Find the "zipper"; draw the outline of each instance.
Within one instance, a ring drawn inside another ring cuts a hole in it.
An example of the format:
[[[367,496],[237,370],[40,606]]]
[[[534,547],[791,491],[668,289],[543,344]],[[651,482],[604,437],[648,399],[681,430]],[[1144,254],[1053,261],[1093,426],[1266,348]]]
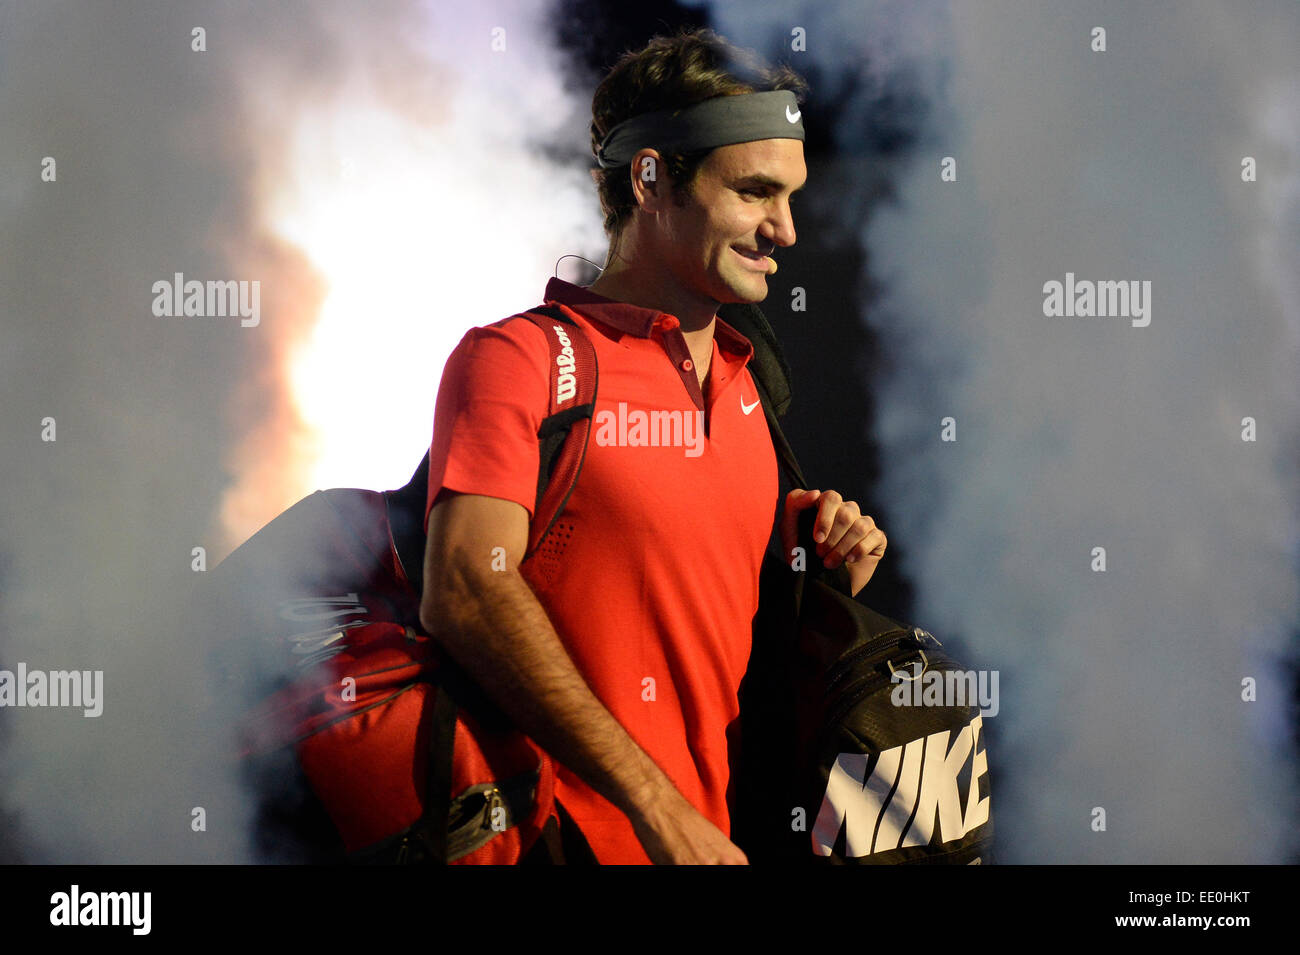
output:
[[[863,657],[870,658],[877,656],[887,659],[889,654],[897,650],[908,651],[912,649],[901,644],[912,635],[912,631],[897,629],[878,636],[870,641],[849,651],[833,664],[827,672],[827,692],[832,691],[836,685],[846,678],[854,667],[860,664]]]
[[[906,669],[916,662],[918,656],[923,665],[922,673],[927,669],[948,662],[945,658],[931,650],[928,656],[924,650],[909,650],[896,665],[891,661],[886,661],[893,670],[884,674],[877,670],[849,684],[840,691],[838,700],[823,723],[823,727],[837,725],[846,713],[863,699],[880,689],[893,683],[893,671]]]
[[[495,809],[504,805],[504,798],[499,788],[494,787],[485,793],[486,803],[483,822],[481,828],[488,829],[492,829],[492,817]]]
[[[828,669],[826,689],[828,693],[834,690],[835,686],[843,680],[850,669],[859,663],[861,658],[882,655],[888,660],[887,654],[896,647],[906,652],[923,647],[926,639],[930,641],[936,646],[943,646],[931,633],[918,627],[907,629],[898,628],[881,634],[864,644],[851,650],[839,659]],[[910,640],[916,644],[915,648],[907,646],[904,642]],[[898,641],[892,640],[897,635]]]
[[[505,830],[494,830],[491,824],[493,811],[503,806],[506,810],[506,829],[513,827],[518,821],[510,817],[508,804],[503,791],[495,784],[481,784],[484,788],[472,788],[453,801],[448,826],[448,860],[453,861],[486,844]]]
[[[838,694],[839,699],[830,711],[830,715],[823,721],[823,728],[837,725],[846,713],[860,701],[881,688],[893,683],[893,670],[901,670],[916,662],[918,656],[923,663],[923,672],[932,667],[939,667],[950,661],[946,656],[933,650],[928,655],[924,649],[909,649],[900,659],[898,665],[887,659],[892,672],[882,673],[877,670],[847,684]],[[932,635],[925,631],[919,631],[935,643],[940,644]],[[831,696],[830,687],[825,695]]]
[[[860,701],[879,689],[889,685],[893,681],[890,674],[873,673],[859,682],[851,685],[844,691],[839,700],[823,723],[823,727],[837,725],[847,712]]]
[[[872,676],[853,688],[852,692],[847,692],[839,701],[823,724],[823,729],[827,726],[836,726],[853,706],[877,690],[888,685],[891,681],[888,675],[873,674]]]

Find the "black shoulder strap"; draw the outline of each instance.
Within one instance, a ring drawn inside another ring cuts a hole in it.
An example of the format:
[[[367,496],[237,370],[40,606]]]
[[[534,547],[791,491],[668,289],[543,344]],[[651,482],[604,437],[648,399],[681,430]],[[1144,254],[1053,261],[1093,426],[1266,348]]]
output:
[[[417,596],[422,595],[425,537],[423,519],[427,502],[429,455],[427,450],[411,479],[401,488],[384,492],[388,520],[395,553],[402,570]]]
[[[809,488],[809,484],[779,423],[779,417],[785,414],[791,401],[790,371],[777,337],[761,311],[755,305],[739,303],[720,305],[718,315],[750,340],[754,350],[749,366],[761,401],[779,463],[792,487]],[[813,560],[813,575],[830,583],[836,589],[846,594],[851,593],[849,568],[843,564],[833,570],[827,570]],[[812,529],[815,518],[815,509],[808,509],[800,515],[798,536],[808,553],[812,553]],[[800,606],[806,574],[798,574],[793,576],[795,608]],[[788,555],[781,555],[782,563],[788,560]],[[786,574],[779,579],[790,580]]]
[[[768,398],[777,417],[785,416],[791,401],[790,371],[777,337],[763,313],[756,305],[747,303],[728,303],[720,306],[717,313],[719,317],[749,339],[754,349],[754,354],[748,366],[751,373],[767,389]]]
[[[793,451],[777,420],[787,412],[792,399],[790,370],[779,342],[767,319],[756,305],[745,303],[730,303],[719,306],[718,316],[750,340],[754,351],[748,367],[757,387],[778,459],[795,487],[808,487]]]

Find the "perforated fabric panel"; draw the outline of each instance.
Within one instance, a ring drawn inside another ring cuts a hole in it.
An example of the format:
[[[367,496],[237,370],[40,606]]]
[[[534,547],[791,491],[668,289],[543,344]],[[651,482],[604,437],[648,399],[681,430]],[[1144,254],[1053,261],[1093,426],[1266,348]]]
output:
[[[541,542],[531,560],[544,578],[549,580],[555,576],[558,571],[573,533],[573,524],[562,519],[555,523],[550,532]]]

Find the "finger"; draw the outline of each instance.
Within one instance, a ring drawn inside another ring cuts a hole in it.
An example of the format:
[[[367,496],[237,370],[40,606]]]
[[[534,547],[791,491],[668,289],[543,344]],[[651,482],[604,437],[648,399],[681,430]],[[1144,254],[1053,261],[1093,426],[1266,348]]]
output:
[[[850,522],[843,534],[836,538],[834,528],[832,532],[832,538],[835,542],[827,551],[825,558],[826,566],[832,568],[837,566],[876,529],[873,519],[868,516],[862,515]],[[843,507],[840,514],[845,513]]]
[[[814,541],[820,544],[825,542],[834,522],[837,510],[843,501],[842,497],[838,492],[831,490],[822,494],[819,501],[820,507],[814,527]]]
[[[817,501],[821,491],[795,488],[786,495],[785,506],[787,511],[792,509],[797,511],[805,509]]]
[[[824,541],[818,545],[818,555],[825,557],[838,547],[841,558],[861,536],[856,534],[846,541],[845,537],[853,530],[855,524],[862,516],[856,502],[849,501],[841,504],[836,512],[829,532]],[[869,532],[870,528],[866,528],[861,534]]]
[[[875,529],[874,521],[868,516],[856,514],[856,509],[842,506],[826,542],[819,546],[819,552],[828,567],[838,566],[857,545]]]
[[[838,491],[827,491],[822,497],[822,508],[819,512],[813,530],[813,536],[819,556],[826,556],[839,539],[844,536],[844,531],[859,516],[858,505],[851,502],[845,504]]]
[[[798,513],[814,504],[821,493],[819,490],[809,490],[797,488],[790,491],[786,496],[781,523],[782,542],[787,556],[797,542]]]
[[[878,562],[884,555],[887,545],[887,539],[885,534],[878,528],[853,547],[846,557],[845,562],[851,564],[862,561],[873,560]]]

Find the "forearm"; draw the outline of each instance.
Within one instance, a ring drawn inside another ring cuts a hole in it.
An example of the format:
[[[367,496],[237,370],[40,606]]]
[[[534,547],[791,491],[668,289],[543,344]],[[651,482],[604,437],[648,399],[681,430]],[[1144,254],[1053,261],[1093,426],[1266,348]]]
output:
[[[432,601],[424,623],[430,633],[519,727],[552,755],[629,816],[642,812],[673,787],[671,782],[594,695],[572,661],[531,588],[515,569],[470,575],[450,575],[440,583],[439,599]]]

